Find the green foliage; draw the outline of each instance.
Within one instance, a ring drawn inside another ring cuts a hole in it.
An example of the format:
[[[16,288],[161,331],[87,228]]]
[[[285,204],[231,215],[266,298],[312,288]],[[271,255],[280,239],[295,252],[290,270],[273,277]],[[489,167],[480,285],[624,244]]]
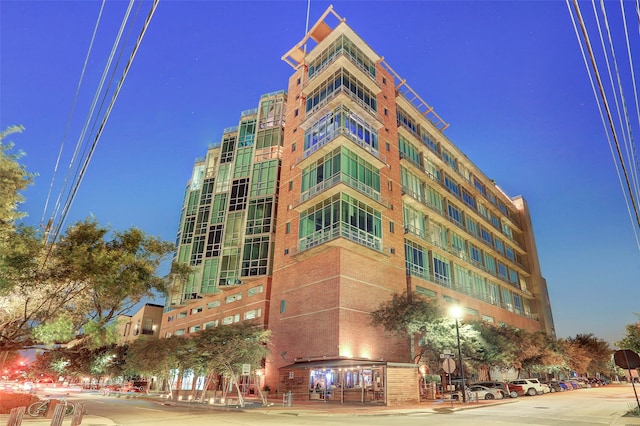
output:
[[[30,367],[30,375],[37,376],[43,374],[48,376],[53,375],[61,375],[74,377],[99,376],[109,374],[111,366],[117,358],[119,347],[112,345],[108,345],[98,348],[92,348],[84,346],[78,347],[60,347],[46,351],[38,355]]]
[[[415,345],[415,338],[425,336],[430,330],[440,326],[441,314],[439,306],[436,300],[431,298],[425,298],[415,293],[405,292],[401,294],[393,294],[391,300],[381,303],[377,309],[371,313],[371,324],[375,326],[382,326],[385,330],[394,334],[400,337],[408,337],[410,344],[410,358],[412,362],[416,362]],[[436,333],[432,336],[435,340]]]
[[[72,320],[70,316],[65,314],[53,319],[45,324],[40,324],[33,328],[33,336],[37,342],[47,345],[52,345],[61,342],[66,342],[74,338],[75,334],[75,328]]]
[[[525,376],[555,374],[569,370],[575,371],[582,375],[613,372],[610,360],[612,352],[607,342],[590,334],[580,334],[573,338],[558,340],[542,331],[532,332],[522,329],[480,321],[459,323],[461,350],[465,364],[465,371],[489,371],[493,368],[503,369],[516,368]],[[442,316],[436,300],[423,298],[411,293],[394,294],[390,300],[381,304],[377,310],[371,313],[371,323],[399,336],[409,337],[412,343],[415,336],[419,337],[420,353],[414,358],[413,346],[411,350],[412,360],[420,359],[429,366],[429,370],[433,373],[441,371],[439,355],[445,351],[457,352],[457,340],[455,321]],[[640,322],[627,327],[627,335],[618,345],[640,349]]]
[[[91,339],[88,339],[87,346],[91,349],[96,349],[117,343],[118,337],[117,322],[113,322],[108,324],[101,324],[97,321],[92,319],[85,324],[83,330],[83,334],[91,336]]]
[[[621,340],[614,343],[618,348],[623,349],[629,349],[635,351],[636,353],[640,353],[640,321],[633,324],[629,324],[625,326],[625,335]],[[640,315],[636,313],[636,317],[640,317]]]
[[[165,291],[167,287],[167,280],[156,275],[156,271],[164,259],[173,252],[173,244],[147,235],[139,229],[132,228],[120,233],[101,226],[92,217],[71,226],[54,246],[46,245],[33,228],[18,226],[5,245],[6,250],[0,250],[0,290],[4,297],[0,298],[0,350],[26,349],[38,342],[51,343],[63,343],[75,338],[88,348],[97,348],[115,342],[114,318],[127,312],[143,299]]]
[[[512,328],[502,326],[482,321],[473,322],[473,326],[478,332],[478,348],[474,355],[475,363],[480,366],[485,366],[489,368],[496,367],[501,369],[510,367],[514,365],[517,351],[517,342]]]
[[[402,336],[412,336],[427,332],[432,322],[439,319],[441,315],[440,309],[435,299],[425,298],[415,293],[409,293],[405,292],[401,294],[393,294],[391,300],[381,303],[379,307],[371,313],[371,320],[373,325],[379,326],[383,326],[386,331],[392,332]]]
[[[246,323],[239,323],[222,327],[209,328],[198,333],[192,338],[196,352],[196,365],[200,365],[201,371],[209,371],[214,370],[225,374],[229,377],[237,376],[241,374],[243,364],[251,364],[253,369],[261,367],[262,360],[266,358],[269,352],[267,346],[270,336],[270,331]]]
[[[9,393],[0,391],[0,414],[9,414],[12,408],[22,407],[26,407],[32,403],[37,401],[40,399],[36,396],[31,394],[21,393]]]
[[[9,292],[22,283],[32,282],[40,279],[39,274],[42,247],[41,240],[37,232],[34,228],[18,224],[13,231],[3,242],[0,242],[0,295],[5,295]]]
[[[144,338],[136,340],[130,344],[125,359],[126,366],[125,373],[129,375],[156,376],[162,379],[169,379],[171,370],[183,368],[190,368],[188,364],[197,350],[193,340],[180,336],[173,336],[169,338],[157,339],[148,339]]]
[[[3,140],[10,134],[22,132],[25,129],[21,126],[11,126],[0,133],[0,194],[2,194],[0,201],[0,249],[7,237],[12,231],[15,221],[25,215],[17,210],[18,205],[24,200],[19,191],[24,190],[32,181],[34,175],[27,172],[24,166],[19,164],[18,160],[24,155],[20,152],[14,153],[11,152],[14,146],[12,143],[3,143]]]

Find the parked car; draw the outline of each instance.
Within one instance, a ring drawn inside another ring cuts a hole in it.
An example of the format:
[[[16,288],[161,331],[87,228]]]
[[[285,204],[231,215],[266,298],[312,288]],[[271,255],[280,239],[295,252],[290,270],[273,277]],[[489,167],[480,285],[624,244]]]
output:
[[[489,388],[484,386],[478,385],[469,386],[467,390],[471,400],[486,400],[503,399],[504,397],[502,390],[494,388]]]
[[[556,381],[549,381],[547,382],[542,382],[550,388],[550,392],[553,393],[558,392],[562,392],[566,390],[566,387],[561,386],[560,382]]]
[[[135,386],[131,384],[125,384],[120,388],[120,392],[126,393],[128,392],[139,393],[143,393],[144,391],[145,390],[137,386]]]
[[[587,379],[588,383],[589,383],[594,387],[604,386],[608,384],[607,383],[605,380],[598,378],[593,377]]]
[[[525,394],[524,390],[521,386],[515,385],[511,385],[505,382],[495,381],[486,381],[484,382],[478,382],[471,385],[478,385],[490,388],[499,390],[505,398],[508,396],[512,398],[516,398]]]
[[[110,391],[118,391],[120,390],[122,385],[118,384],[110,384],[103,387],[103,390]]]
[[[536,395],[550,392],[549,387],[542,385],[538,379],[517,379],[509,382],[509,384],[519,385],[523,387],[527,395],[532,396]]]

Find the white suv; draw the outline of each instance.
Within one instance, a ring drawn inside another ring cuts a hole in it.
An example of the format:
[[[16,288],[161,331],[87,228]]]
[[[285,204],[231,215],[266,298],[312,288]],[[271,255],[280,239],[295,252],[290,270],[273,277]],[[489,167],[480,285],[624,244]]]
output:
[[[522,386],[527,395],[534,396],[534,395],[546,393],[550,392],[549,387],[543,384],[537,379],[517,379],[509,382],[509,383]]]

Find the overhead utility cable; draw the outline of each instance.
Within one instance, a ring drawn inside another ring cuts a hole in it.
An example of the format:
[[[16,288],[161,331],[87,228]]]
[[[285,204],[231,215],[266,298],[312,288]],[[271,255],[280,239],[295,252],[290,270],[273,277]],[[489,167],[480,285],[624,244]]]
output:
[[[640,225],[640,220],[636,203],[629,181],[629,179],[620,149],[616,130],[603,86],[593,52],[582,16],[578,5],[577,0],[573,0],[573,4],[576,14],[589,56],[588,60],[581,41],[580,33],[576,24],[571,5],[569,0],[565,0],[573,23],[587,71],[591,80],[594,93],[605,129],[609,128],[614,139],[617,155],[621,162],[622,169],[631,203],[631,208],[625,194],[624,185],[620,176],[616,159],[609,137],[609,133],[606,132],[610,145],[618,174],[630,217],[633,224],[632,208],[635,214],[635,223]],[[593,74],[597,81],[597,86],[606,114],[606,121],[600,106],[596,89],[596,85],[593,81],[589,66],[589,62],[593,70]],[[637,243],[639,247],[637,229],[636,224],[633,227]]]
[[[92,143],[90,151],[83,164],[78,177],[62,212],[61,218],[51,241],[53,243],[57,238],[61,228],[66,219],[71,205],[77,193],[80,184],[82,180],[94,151],[101,136],[114,105],[135,57],[160,0],[154,0],[151,9],[148,14],[142,29],[135,44],[132,52],[122,74],[107,110],[103,118],[97,133]]]
[[[55,219],[58,215],[61,208],[61,198],[66,191],[67,185],[75,186],[73,182],[77,180],[77,175],[70,180],[73,169],[88,131],[90,120],[94,115],[97,103],[104,86],[105,81],[116,51],[121,39],[122,34],[129,18],[130,12],[135,0],[130,0],[129,4],[122,21],[111,51],[96,90],[81,132],[76,143],[76,146],[69,164],[62,188],[56,201],[52,215],[55,223],[54,230],[54,236],[52,242],[55,241],[60,230],[63,225],[63,220],[55,221]],[[70,201],[69,192],[67,196],[63,210]]]
[[[580,36],[571,6],[568,1],[566,2],[569,12],[575,33],[578,40],[578,44],[582,55],[585,67],[592,89],[603,127],[605,128],[605,133],[616,172],[629,217],[631,221],[634,234],[639,251],[640,249],[640,240],[637,229],[633,224],[633,218],[631,210],[618,164],[616,159],[612,141],[609,132],[606,131],[607,127],[603,109],[600,102],[598,102],[598,95],[595,83],[583,45],[580,41]]]
[[[607,52],[602,35],[600,24],[595,6],[595,2],[592,2],[594,6],[593,8],[602,44],[604,55],[607,60],[607,70],[609,74],[613,95],[621,130],[627,130],[621,132],[623,144],[626,153],[627,165],[627,170],[634,188],[635,197],[637,200],[639,195],[638,188],[638,180],[637,169],[634,165],[633,146],[633,133],[631,128],[627,105],[625,97],[615,50],[604,2],[601,0],[600,2],[603,19],[606,29],[613,65],[614,65],[618,91],[620,96],[620,102],[616,94],[616,85],[614,84],[610,65],[609,64]]]
[[[80,184],[83,178],[91,158],[104,129],[104,128],[127,75],[133,61],[138,50],[143,37],[147,29],[160,0],[154,0],[153,4],[127,63],[107,110],[92,144],[89,153],[82,166],[78,179],[77,179],[63,210],[60,221],[53,238],[52,243],[56,240],[62,226],[66,219],[70,207],[74,199]]]
[[[46,199],[41,220],[41,224],[44,224],[49,201],[50,199],[54,184],[55,179],[69,129],[82,83],[95,38],[99,25],[106,0],[103,0],[100,9],[86,56],[76,90],[69,115],[67,121],[59,152],[54,168],[49,190]]]
[[[623,0],[620,0],[620,4],[623,22],[624,22],[625,36],[630,72],[636,109],[636,117],[638,121],[639,129],[640,127],[640,106],[635,75],[633,58],[629,38],[629,34],[627,26],[627,21],[624,9]],[[638,166],[640,163],[638,160],[637,146],[632,139],[633,156],[636,166],[635,170],[636,178],[640,170]]]

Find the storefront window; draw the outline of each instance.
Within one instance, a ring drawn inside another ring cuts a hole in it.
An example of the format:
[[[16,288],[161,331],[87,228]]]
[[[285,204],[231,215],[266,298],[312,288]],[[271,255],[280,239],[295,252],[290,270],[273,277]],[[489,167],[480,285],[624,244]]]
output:
[[[346,402],[350,401],[355,402],[362,402],[380,400],[384,400],[384,372],[382,367],[376,367],[372,368],[363,368],[323,369],[311,370],[309,383],[310,389],[310,399],[322,399]]]

